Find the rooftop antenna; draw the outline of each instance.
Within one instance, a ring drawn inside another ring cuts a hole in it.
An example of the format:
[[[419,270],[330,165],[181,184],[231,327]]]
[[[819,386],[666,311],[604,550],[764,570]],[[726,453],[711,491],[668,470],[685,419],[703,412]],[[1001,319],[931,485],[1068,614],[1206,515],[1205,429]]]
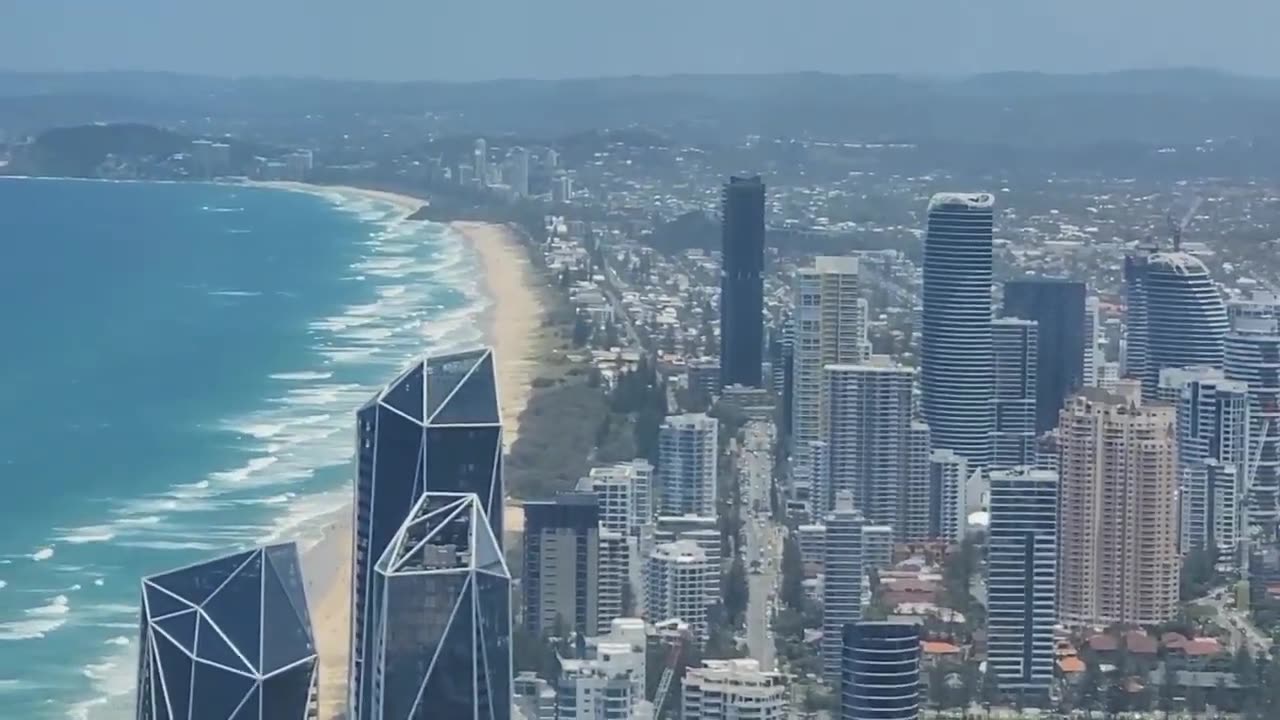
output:
[[[1203,202],[1203,198],[1197,196],[1193,200],[1189,208],[1183,216],[1180,221],[1175,221],[1171,209],[1167,215],[1167,219],[1172,237],[1174,253],[1181,250],[1182,237],[1185,230]]]

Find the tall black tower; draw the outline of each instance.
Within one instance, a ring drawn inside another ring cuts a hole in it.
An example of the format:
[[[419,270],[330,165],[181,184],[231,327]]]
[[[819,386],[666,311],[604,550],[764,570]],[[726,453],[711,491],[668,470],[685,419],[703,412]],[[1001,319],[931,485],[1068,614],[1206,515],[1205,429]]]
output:
[[[731,177],[722,192],[722,259],[720,308],[721,324],[721,382],[723,386],[738,384],[753,387],[761,387],[763,351],[763,318],[764,207],[765,187],[759,176],[748,178]]]
[[[1086,339],[1085,314],[1086,291],[1084,283],[1054,278],[1035,278],[1009,281],[1004,284],[1004,315],[1038,322],[1038,333],[1036,371],[1036,433],[1041,434],[1056,427],[1059,413],[1068,394],[1080,388],[1083,378],[1083,362]]]

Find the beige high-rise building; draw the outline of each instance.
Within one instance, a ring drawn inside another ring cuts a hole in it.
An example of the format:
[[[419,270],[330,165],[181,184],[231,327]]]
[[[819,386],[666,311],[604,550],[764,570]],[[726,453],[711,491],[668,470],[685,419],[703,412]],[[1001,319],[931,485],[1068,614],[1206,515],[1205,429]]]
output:
[[[1172,619],[1176,615],[1180,572],[1177,529],[1176,418],[1174,407],[1161,404],[1141,405],[1137,383],[1122,380],[1113,394],[1092,387],[1069,399],[1060,416],[1061,445],[1059,619],[1068,626],[1124,624],[1157,624]]]

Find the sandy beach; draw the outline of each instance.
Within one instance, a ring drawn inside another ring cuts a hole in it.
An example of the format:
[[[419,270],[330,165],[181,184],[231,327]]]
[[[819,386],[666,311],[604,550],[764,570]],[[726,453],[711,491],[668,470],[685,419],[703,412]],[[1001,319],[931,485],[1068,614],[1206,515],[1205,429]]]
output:
[[[494,347],[506,449],[510,448],[518,433],[518,420],[527,403],[537,364],[537,335],[543,312],[536,278],[517,235],[507,226],[461,221],[450,226],[474,249],[482,266],[489,297],[493,303],[486,315],[488,341]],[[345,707],[348,664],[352,513],[350,508],[331,520],[322,540],[304,553],[304,560],[312,622],[320,658],[320,718],[326,720],[336,717]],[[346,187],[313,186],[300,183],[254,183],[258,185],[322,195],[336,192],[394,204],[408,215],[418,210],[426,201],[405,195]],[[506,527],[514,531],[523,527],[523,514],[518,507],[508,507],[505,515]]]

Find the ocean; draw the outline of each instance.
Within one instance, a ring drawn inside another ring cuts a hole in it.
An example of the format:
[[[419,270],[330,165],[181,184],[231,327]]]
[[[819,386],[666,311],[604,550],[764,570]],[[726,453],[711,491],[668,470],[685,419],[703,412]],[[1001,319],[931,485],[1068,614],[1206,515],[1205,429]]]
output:
[[[417,353],[470,347],[485,340],[482,316],[487,306],[476,256],[442,225],[409,221],[391,204],[336,190],[315,194],[227,185],[0,179],[0,308],[5,320],[0,342],[0,720],[130,718],[137,647],[139,579],[232,549],[296,538],[305,546],[318,540],[322,523],[349,500],[355,409]]]

